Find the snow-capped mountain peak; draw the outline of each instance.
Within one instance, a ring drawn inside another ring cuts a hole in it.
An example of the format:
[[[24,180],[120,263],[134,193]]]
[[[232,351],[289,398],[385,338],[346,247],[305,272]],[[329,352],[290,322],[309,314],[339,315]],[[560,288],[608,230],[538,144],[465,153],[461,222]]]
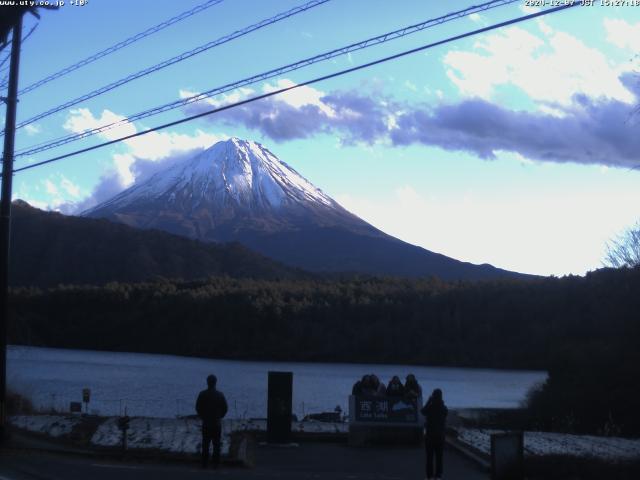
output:
[[[112,199],[84,213],[91,216],[97,211],[105,208],[119,209],[134,203],[164,200],[170,203],[189,200],[196,209],[202,203],[214,202],[218,205],[228,205],[232,203],[239,207],[277,209],[285,205],[291,206],[309,202],[332,208],[339,206],[329,197],[259,143],[234,137],[224,141],[220,141],[193,158],[176,164],[166,170],[157,173],[148,179],[126,190]]]

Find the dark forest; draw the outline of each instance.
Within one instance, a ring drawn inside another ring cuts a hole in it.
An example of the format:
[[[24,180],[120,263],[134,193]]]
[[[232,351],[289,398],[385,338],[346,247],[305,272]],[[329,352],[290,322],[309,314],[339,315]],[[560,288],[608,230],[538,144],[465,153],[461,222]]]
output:
[[[640,269],[603,269],[581,277],[446,283],[434,278],[418,280],[364,277],[339,279],[261,280],[220,277],[199,281],[178,281],[162,279],[143,283],[112,283],[102,286],[59,286],[51,289],[17,288],[12,291],[10,343],[25,345],[161,353],[218,358],[303,361],[392,363],[548,370],[550,376],[545,386],[529,395],[530,410],[541,427],[565,431],[632,434],[640,432],[640,389],[638,382],[640,371]]]

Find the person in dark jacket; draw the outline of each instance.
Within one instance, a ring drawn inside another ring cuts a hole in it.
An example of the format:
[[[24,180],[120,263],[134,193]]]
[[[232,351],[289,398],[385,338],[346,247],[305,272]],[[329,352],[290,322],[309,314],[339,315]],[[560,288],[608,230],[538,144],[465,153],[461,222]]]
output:
[[[374,396],[376,393],[376,388],[375,388],[373,383],[373,379],[371,375],[365,375],[363,378],[361,389],[361,394],[364,396]]]
[[[202,467],[206,469],[209,458],[209,444],[213,443],[213,451],[212,458],[214,468],[217,468],[220,462],[221,440],[221,419],[226,415],[228,408],[224,394],[216,389],[217,379],[216,375],[208,375],[207,380],[208,388],[199,393],[196,403],[196,411],[202,421]]]
[[[405,396],[410,399],[416,399],[422,395],[422,390],[416,378],[413,374],[409,374],[406,378],[405,384],[404,386]]]
[[[364,375],[361,380],[357,381],[353,386],[352,391],[352,395],[357,396],[363,395],[363,391],[365,384],[366,386],[367,379],[367,375]]]
[[[445,426],[448,410],[444,403],[441,390],[436,388],[421,411],[425,419],[425,439],[426,461],[426,473],[427,479],[441,479],[443,471],[443,453],[445,438]],[[435,478],[434,475],[434,456],[435,458]]]
[[[388,385],[386,391],[387,396],[400,397],[404,396],[404,387],[398,376],[393,376]]]
[[[385,396],[386,394],[386,388],[384,384],[380,382],[379,378],[375,374],[371,374],[373,375],[370,375],[373,394],[375,396]]]

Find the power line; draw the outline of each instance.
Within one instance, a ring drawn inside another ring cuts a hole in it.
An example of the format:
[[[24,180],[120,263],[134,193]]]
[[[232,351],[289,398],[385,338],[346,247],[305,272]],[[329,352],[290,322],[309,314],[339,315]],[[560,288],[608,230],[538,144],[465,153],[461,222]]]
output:
[[[174,24],[186,19],[220,3],[225,0],[207,0],[207,1],[191,9],[171,18],[144,31],[130,37],[69,66],[42,79],[22,89],[18,94],[22,95],[38,88],[43,85],[70,73],[101,58],[117,51],[148,36],[158,32]]]
[[[489,31],[525,21],[534,18],[578,6],[579,2],[574,2],[522,16],[475,30],[444,39],[363,64],[309,80],[302,83],[280,89],[210,110],[152,128],[69,153],[13,170],[13,173],[17,173],[84,153],[137,137],[184,123],[200,118],[244,105],[289,91],[337,77],[384,63],[438,46]]]
[[[3,65],[10,59],[11,55],[10,52],[0,63],[0,73],[9,70],[9,65],[3,67]],[[33,34],[37,27],[38,27],[39,23],[36,23],[25,36],[24,35],[21,41],[21,44],[24,45],[25,41]],[[6,78],[0,82],[0,89],[8,85],[9,74],[7,72]],[[13,41],[9,41],[8,44],[9,44]]]
[[[132,81],[158,71],[169,66],[182,61],[213,48],[260,29],[328,2],[329,0],[312,0],[302,5],[298,6],[252,25],[236,31],[230,34],[164,61],[151,67],[146,68],[114,82],[62,104],[19,123],[16,128],[21,128],[36,121],[49,116],[67,108],[105,93]]]
[[[54,140],[33,145],[18,152],[15,157],[30,155],[38,153],[101,133],[126,124],[197,102],[210,97],[228,92],[244,86],[250,85],[324,61],[412,34],[437,25],[479,12],[517,2],[518,0],[495,0],[447,14],[443,16],[428,20],[336,49],[249,77],[239,81],[211,89],[205,92],[146,110],[120,120],[78,133],[67,135]]]

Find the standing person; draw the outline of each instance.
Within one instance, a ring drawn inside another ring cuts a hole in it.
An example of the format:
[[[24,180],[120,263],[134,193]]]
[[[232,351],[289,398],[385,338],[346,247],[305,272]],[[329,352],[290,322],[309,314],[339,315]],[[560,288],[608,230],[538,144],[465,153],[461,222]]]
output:
[[[418,382],[414,374],[409,374],[406,378],[404,389],[405,395],[409,398],[416,399],[422,395],[422,389]]]
[[[365,385],[366,385],[367,379],[367,375],[363,375],[362,379],[356,382],[353,386],[352,391],[352,395],[357,396],[359,396],[363,394],[363,390]]]
[[[376,392],[374,387],[373,384],[373,380],[371,375],[365,375],[363,378],[362,385],[361,394],[365,396],[374,396]]]
[[[221,419],[226,415],[228,408],[224,394],[216,389],[217,379],[216,375],[208,375],[207,380],[208,388],[199,393],[196,403],[196,411],[202,421],[202,467],[206,469],[209,458],[209,443],[213,443],[213,451],[212,455],[213,467],[217,468],[220,462],[221,440]]]
[[[384,384],[380,382],[379,378],[375,374],[371,374],[370,376],[372,385],[373,395],[376,396],[385,396],[386,394],[386,388]]]
[[[404,396],[404,387],[401,382],[397,375],[393,376],[388,385],[386,390],[387,396],[400,397]]]
[[[441,479],[443,471],[443,453],[445,437],[445,424],[448,410],[443,401],[441,389],[436,388],[421,411],[425,418],[425,425],[426,475],[428,480],[434,479],[438,480]],[[435,458],[435,478],[434,475],[434,456]]]

